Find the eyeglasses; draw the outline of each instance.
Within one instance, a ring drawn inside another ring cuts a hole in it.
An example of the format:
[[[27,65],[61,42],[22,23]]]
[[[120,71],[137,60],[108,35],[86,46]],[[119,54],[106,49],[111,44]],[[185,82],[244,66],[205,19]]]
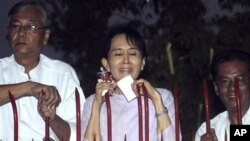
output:
[[[230,85],[231,87],[231,85],[234,80],[228,79],[230,78],[221,77],[220,79],[220,77],[216,79],[216,83],[218,86],[219,87],[224,88],[228,88]],[[236,76],[235,78],[238,82],[239,86],[245,86],[249,81],[249,79],[250,77],[244,76]]]
[[[12,24],[8,26],[8,29],[12,32],[18,32],[22,29],[27,33],[33,33],[40,29],[43,29],[48,28],[44,26],[38,27],[34,25],[29,24],[27,25],[21,26],[23,25],[17,24]]]

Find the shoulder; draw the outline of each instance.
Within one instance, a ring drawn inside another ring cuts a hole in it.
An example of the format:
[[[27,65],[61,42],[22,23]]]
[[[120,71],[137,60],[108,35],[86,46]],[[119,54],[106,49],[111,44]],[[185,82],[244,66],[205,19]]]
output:
[[[59,60],[53,59],[50,58],[42,54],[41,53],[40,57],[43,68],[44,66],[47,69],[60,72],[65,72],[63,73],[74,71],[73,67],[67,63]]]
[[[89,107],[87,109],[90,107],[92,107],[92,104],[94,100],[95,96],[95,94],[90,95],[89,97],[87,97],[84,105],[86,105],[83,107]]]
[[[93,101],[95,97],[95,94],[92,94],[88,97],[87,97],[86,101]]]
[[[225,112],[222,112],[215,116],[214,118],[210,120],[211,128],[214,128],[215,130],[220,126],[222,125],[218,123],[225,123],[223,122],[227,121],[227,111],[223,111]],[[203,135],[206,131],[206,122],[203,122],[199,128],[198,128],[197,132],[199,135]]]
[[[228,113],[229,112],[225,111],[223,112],[222,112],[216,115],[211,121],[211,127],[217,128],[215,127],[219,125],[218,123],[220,123],[224,122],[228,120]]]
[[[14,58],[12,54],[11,56],[2,58],[0,60],[0,67],[3,68],[10,65],[10,63],[14,62]]]
[[[172,91],[167,90],[169,89],[161,88],[155,88],[161,93],[159,94],[163,94],[172,95],[171,92]]]
[[[167,89],[163,88],[157,88],[155,89],[159,92],[163,99],[166,99],[164,98],[169,99],[173,99],[173,96],[171,91]]]

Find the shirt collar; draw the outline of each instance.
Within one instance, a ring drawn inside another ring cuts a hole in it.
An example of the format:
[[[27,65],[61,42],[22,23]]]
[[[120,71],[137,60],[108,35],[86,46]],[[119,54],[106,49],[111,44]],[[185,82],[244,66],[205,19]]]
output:
[[[41,73],[41,68],[42,64],[41,66],[43,60],[43,56],[41,54],[40,57],[38,65],[36,66],[31,70],[30,69],[29,75],[31,80],[33,80],[39,78],[39,77]],[[14,58],[14,55],[13,55],[10,57],[14,59],[14,64],[17,70],[21,71],[21,72],[25,73],[25,69],[22,65],[18,64]]]

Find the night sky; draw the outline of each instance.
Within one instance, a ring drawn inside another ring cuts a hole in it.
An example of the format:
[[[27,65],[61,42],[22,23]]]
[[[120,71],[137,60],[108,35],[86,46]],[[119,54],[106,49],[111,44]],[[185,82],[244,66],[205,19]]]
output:
[[[16,2],[21,1],[19,0],[0,0],[0,22],[0,58],[7,57],[5,56],[10,56],[11,52],[11,50],[6,39],[6,35],[7,31],[6,27],[7,25],[7,14],[9,10]],[[218,9],[221,9],[219,8],[217,0],[205,0],[204,2],[207,8],[207,13],[205,17],[208,18],[209,18],[217,14],[219,15],[230,14],[226,11],[222,11]],[[53,51],[55,50],[51,47],[46,47],[43,51],[43,53],[50,57],[57,59],[60,59],[61,57],[60,53]],[[236,10],[240,8],[238,7],[236,7]]]

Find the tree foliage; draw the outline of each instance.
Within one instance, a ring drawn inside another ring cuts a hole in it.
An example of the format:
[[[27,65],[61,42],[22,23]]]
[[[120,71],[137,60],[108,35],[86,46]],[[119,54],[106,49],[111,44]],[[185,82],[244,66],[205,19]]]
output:
[[[219,4],[222,8],[222,10],[226,10],[232,13],[236,4],[244,6],[244,10],[230,15],[216,16],[210,19],[205,19],[206,8],[202,0],[191,1],[179,0],[128,0],[124,1],[98,0],[89,0],[61,1],[45,0],[50,10],[53,21],[52,27],[53,31],[50,42],[56,49],[64,52],[64,60],[72,65],[76,70],[81,81],[82,87],[86,97],[95,92],[95,85],[98,77],[97,75],[100,65],[100,56],[103,38],[108,28],[113,25],[119,23],[128,23],[135,27],[142,33],[146,40],[148,53],[146,67],[141,76],[148,80],[157,87],[163,87],[172,90],[173,84],[178,84],[180,91],[180,114],[183,140],[191,140],[199,124],[204,120],[202,111],[202,94],[201,83],[203,79],[207,79],[210,83],[209,71],[210,59],[210,52],[212,47],[216,53],[216,51],[227,48],[238,48],[249,51],[250,34],[249,29],[249,8],[250,2],[246,1],[221,0]],[[169,60],[167,55],[166,46],[171,43],[172,54],[175,73],[171,74],[169,67]],[[219,101],[213,95],[213,90],[209,82],[211,97],[211,105],[215,107],[214,103]],[[212,115],[218,114],[219,110],[212,110]]]

